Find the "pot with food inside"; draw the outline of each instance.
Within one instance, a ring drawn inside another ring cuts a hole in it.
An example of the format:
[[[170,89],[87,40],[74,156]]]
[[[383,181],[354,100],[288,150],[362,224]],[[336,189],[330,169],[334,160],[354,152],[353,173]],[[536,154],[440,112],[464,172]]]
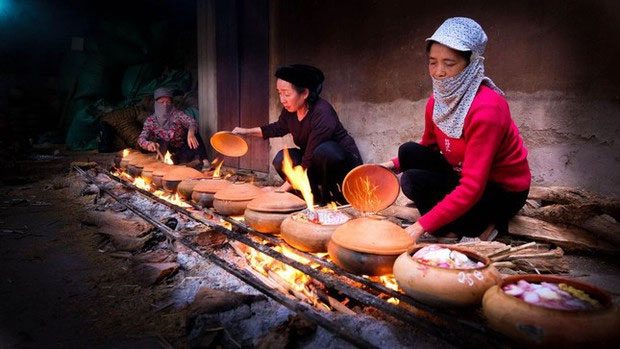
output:
[[[489,259],[473,251],[460,247],[436,244],[418,245],[411,250],[398,257],[394,264],[394,275],[399,285],[408,295],[425,303],[442,306],[471,306],[480,304],[485,291],[498,283],[501,279],[499,272],[492,266]]]

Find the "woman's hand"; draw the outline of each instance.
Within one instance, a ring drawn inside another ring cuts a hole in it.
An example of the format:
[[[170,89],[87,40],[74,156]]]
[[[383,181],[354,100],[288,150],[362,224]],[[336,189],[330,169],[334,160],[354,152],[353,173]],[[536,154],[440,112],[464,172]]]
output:
[[[199,144],[194,132],[191,130],[189,130],[187,136],[187,142],[190,148],[190,149],[194,149],[198,148]]]
[[[158,148],[158,144],[154,142],[148,142],[148,144],[146,146],[146,150],[148,150],[150,152],[156,152]]]
[[[421,236],[425,233],[424,229],[419,222],[415,222],[414,224],[404,229],[413,239],[416,243],[420,236]]]
[[[248,133],[248,129],[240,127],[235,127],[231,132],[231,133],[240,135],[244,135]]]
[[[391,170],[395,168],[393,161],[389,160],[390,161],[383,162],[378,164],[378,165],[386,168]]]
[[[235,127],[231,132],[231,133],[239,135],[247,135],[259,137],[263,137],[262,130],[260,127],[249,128]]]

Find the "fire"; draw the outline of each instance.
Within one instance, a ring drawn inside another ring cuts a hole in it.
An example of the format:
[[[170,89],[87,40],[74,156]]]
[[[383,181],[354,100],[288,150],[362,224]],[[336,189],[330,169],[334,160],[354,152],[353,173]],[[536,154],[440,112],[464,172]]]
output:
[[[135,178],[132,184],[139,188],[147,191],[151,191],[151,187],[150,184],[146,183],[143,177],[138,177],[136,178]]]
[[[307,275],[292,267],[276,260],[252,248],[246,247],[244,256],[250,267],[276,283],[280,287],[284,288],[289,291],[296,297],[316,306],[329,309],[329,307],[320,301],[317,294],[309,286],[312,279]],[[283,245],[273,247],[275,250],[294,260],[304,264],[309,264],[314,268],[320,266],[311,264],[309,260],[297,254],[291,249]]]
[[[124,158],[130,154],[130,150],[131,149],[128,148],[124,149],[122,153],[122,157]]]
[[[213,165],[217,163],[217,164],[213,173],[213,178],[219,178],[220,176],[220,171],[222,166],[224,162],[222,159],[221,161],[217,158],[210,164]]]
[[[380,276],[378,282],[382,284],[388,288],[393,290],[395,291],[399,291],[399,286],[393,274],[389,274],[391,275],[386,275]],[[387,302],[391,303],[396,305],[399,304],[399,300],[393,297],[387,300]]]
[[[336,203],[332,201],[333,202],[328,203],[326,206],[326,208],[332,210],[336,211],[337,209],[337,205]]]
[[[284,172],[288,180],[291,184],[293,188],[300,191],[306,203],[308,210],[314,211],[313,196],[307,174],[307,170],[303,169],[303,167],[298,165],[293,167],[293,163],[289,155],[287,148],[284,148],[283,172]]]
[[[170,165],[174,165],[173,161],[172,161],[170,152],[168,151],[166,151],[163,162],[166,164]]]
[[[161,190],[157,190],[152,194],[172,204],[185,208],[191,207],[192,206],[188,204],[182,199],[181,199],[177,193],[173,194],[169,194]]]

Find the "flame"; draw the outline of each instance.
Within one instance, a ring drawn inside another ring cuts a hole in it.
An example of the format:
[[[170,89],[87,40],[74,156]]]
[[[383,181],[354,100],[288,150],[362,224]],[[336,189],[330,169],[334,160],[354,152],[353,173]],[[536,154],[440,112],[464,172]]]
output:
[[[131,149],[128,148],[124,149],[122,153],[122,157],[124,158],[130,154],[130,150]]]
[[[309,276],[290,266],[274,259],[252,248],[245,246],[245,257],[248,263],[253,269],[287,289],[291,290],[291,293],[297,297],[302,299],[315,306],[329,309],[329,307],[320,301],[317,294],[308,286],[312,280]],[[311,264],[309,260],[299,255],[289,248],[283,245],[274,246],[274,249],[288,257],[304,264],[308,264],[315,269],[320,266],[317,264]]]
[[[336,203],[332,201],[333,202],[328,203],[326,206],[326,208],[332,210],[336,211],[337,209],[337,205]]]
[[[288,180],[291,184],[293,188],[300,191],[306,203],[308,210],[313,211],[313,196],[307,174],[307,170],[303,169],[303,167],[298,165],[293,167],[293,163],[289,155],[287,148],[284,148],[283,172],[284,172]]]
[[[171,194],[167,193],[162,190],[157,190],[152,194],[170,203],[180,207],[187,208],[191,207],[192,206],[188,204],[182,199],[181,199],[177,193]]]
[[[219,163],[217,164],[213,173],[213,178],[219,178],[220,176],[220,171],[222,166],[224,162],[222,159],[220,162],[218,158],[217,158],[210,164],[214,165],[213,164],[219,161]]]
[[[170,152],[168,151],[166,151],[163,162],[166,164],[170,165],[174,165],[173,161],[172,161]]]
[[[151,187],[150,184],[146,183],[143,177],[139,177],[135,178],[132,184],[139,188],[147,191],[151,191]]]
[[[379,282],[388,288],[393,289],[391,290],[399,291],[399,286],[393,274],[389,274],[391,275],[387,275],[381,276],[379,278]],[[387,300],[388,302],[396,305],[399,304],[399,300],[396,298],[392,297]]]

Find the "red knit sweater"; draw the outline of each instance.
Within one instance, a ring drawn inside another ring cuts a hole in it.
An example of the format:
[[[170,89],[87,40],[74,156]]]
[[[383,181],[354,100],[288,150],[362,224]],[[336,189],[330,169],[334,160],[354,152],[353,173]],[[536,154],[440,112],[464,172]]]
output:
[[[420,144],[427,146],[436,146],[447,160],[461,175],[459,183],[455,189],[447,195],[432,209],[420,218],[419,222],[427,232],[433,232],[463,215],[480,199],[489,180],[498,183],[507,191],[516,192],[523,191],[529,188],[531,181],[531,175],[527,159],[527,151],[517,128],[511,117],[508,105],[505,99],[487,86],[481,85],[466,117],[462,138],[449,138],[433,123],[432,116],[434,97],[430,98],[426,106],[425,117],[425,130]],[[395,167],[399,168],[398,158],[393,159]]]

